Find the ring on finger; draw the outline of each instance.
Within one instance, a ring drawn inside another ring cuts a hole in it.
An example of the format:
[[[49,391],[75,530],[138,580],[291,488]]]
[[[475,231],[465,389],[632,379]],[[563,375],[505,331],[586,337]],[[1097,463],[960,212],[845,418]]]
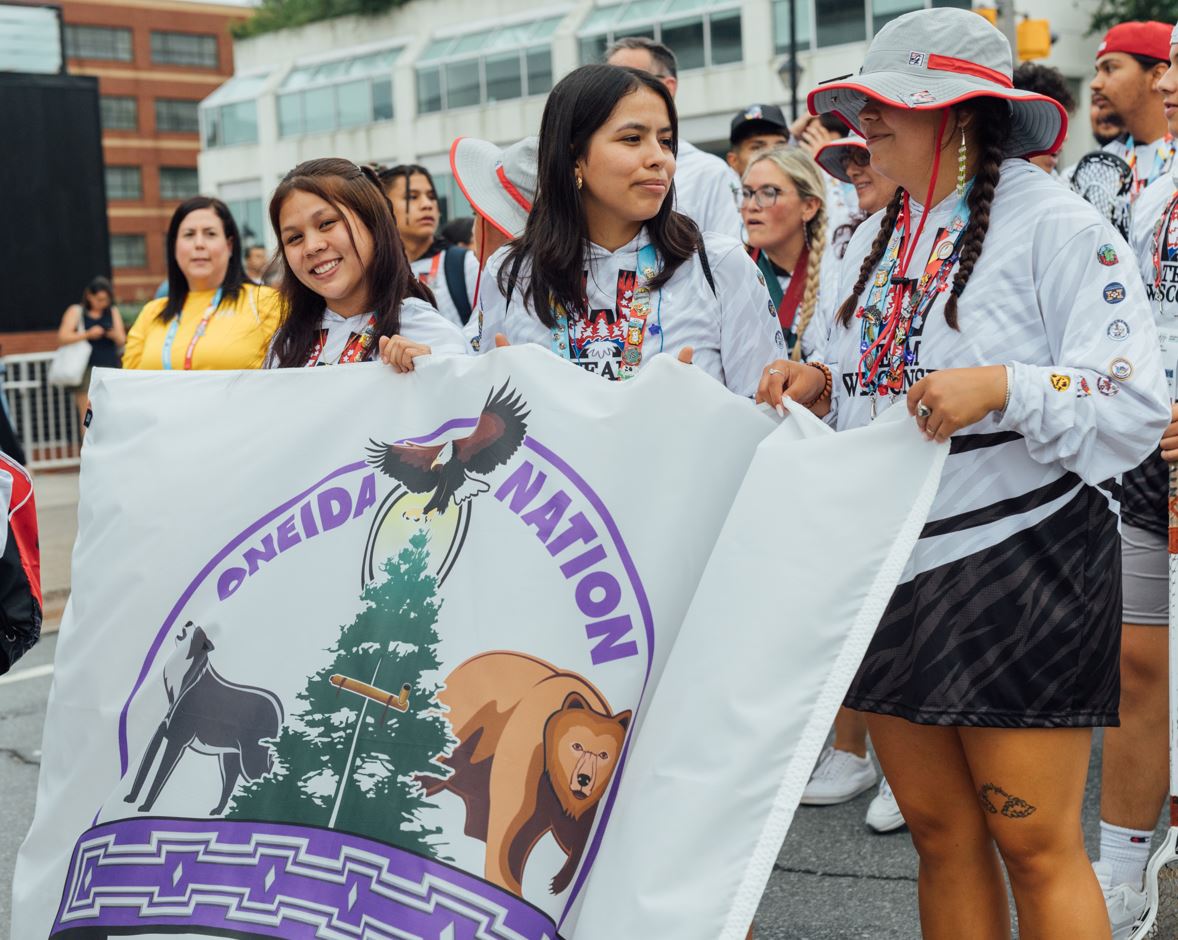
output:
[[[926,418],[926,419],[932,415],[932,409],[926,405],[923,401],[917,403],[916,413],[919,418]]]
[[[767,374],[771,376],[774,375],[784,375],[784,372],[781,370],[773,369],[769,369]]]

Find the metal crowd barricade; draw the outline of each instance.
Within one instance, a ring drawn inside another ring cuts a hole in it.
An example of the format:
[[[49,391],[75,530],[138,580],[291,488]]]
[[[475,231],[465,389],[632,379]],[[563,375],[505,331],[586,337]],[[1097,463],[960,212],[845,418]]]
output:
[[[47,375],[53,352],[8,355],[0,358],[0,392],[4,399],[0,406],[5,406],[24,449],[28,468],[32,470],[73,467],[80,463],[80,446],[79,419],[72,390],[50,385]]]

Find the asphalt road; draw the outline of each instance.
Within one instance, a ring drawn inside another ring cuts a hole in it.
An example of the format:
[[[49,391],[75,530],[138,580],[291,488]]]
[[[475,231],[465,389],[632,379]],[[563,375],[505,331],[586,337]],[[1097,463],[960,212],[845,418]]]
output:
[[[869,798],[869,794],[840,807],[800,808],[766,890],[757,919],[757,940],[912,940],[919,936],[916,902],[916,857],[906,831],[884,836],[874,835],[862,824]],[[34,648],[8,676],[0,678],[0,792],[6,796],[0,802],[0,937],[7,936],[11,904],[11,882],[16,853],[32,818],[44,716],[51,676],[47,672],[56,648],[57,635],[50,635]],[[1090,852],[1096,848],[1098,813],[1097,794],[1093,783],[1099,779],[1099,740],[1090,771],[1085,810],[1085,826]]]

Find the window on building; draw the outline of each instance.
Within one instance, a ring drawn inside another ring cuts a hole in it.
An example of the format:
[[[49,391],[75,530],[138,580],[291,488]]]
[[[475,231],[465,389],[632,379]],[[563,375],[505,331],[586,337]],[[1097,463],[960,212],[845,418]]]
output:
[[[642,36],[662,42],[675,52],[679,70],[684,71],[742,61],[740,6],[735,0],[630,0],[630,2],[595,7],[579,29],[581,64],[599,62],[610,44],[621,37]]]
[[[136,130],[138,126],[138,116],[137,99],[132,96],[115,96],[101,95],[100,100],[100,111],[101,123],[103,130]]]
[[[160,198],[166,200],[183,200],[199,194],[199,182],[197,169],[189,167],[165,167],[160,167]]]
[[[125,28],[65,24],[65,41],[67,58],[97,59],[129,62],[133,60],[132,45],[132,30]]]
[[[257,112],[256,98],[270,75],[269,71],[235,76],[222,85],[199,105],[200,119],[203,124],[203,138],[206,148],[253,143],[258,141]]]
[[[393,118],[392,68],[402,49],[398,47],[293,68],[282,83],[278,100],[279,135],[283,137],[326,132],[389,120]]]
[[[906,12],[933,7],[953,7],[967,9],[971,8],[971,0],[863,0],[862,4],[845,0],[792,0],[796,3],[797,43],[799,50],[807,51],[812,48],[863,41],[873,36],[887,23]],[[775,51],[779,53],[789,52],[789,9],[791,0],[772,0],[773,8]],[[816,30],[811,26],[817,24]]]
[[[447,172],[433,172],[433,176],[438,197],[441,221],[442,225],[458,217],[474,215],[473,210],[453,176]]]
[[[246,196],[234,197],[226,194],[223,186],[221,197],[226,204],[238,227],[243,250],[252,245],[264,245],[263,204],[260,196]],[[239,184],[231,184],[234,188]]]
[[[193,100],[159,98],[155,100],[156,131],[161,131],[194,133],[199,131],[198,102]]]
[[[215,69],[219,65],[217,36],[213,35],[173,32],[151,31],[151,59],[154,64],[192,66]]]
[[[108,200],[138,200],[142,198],[142,186],[141,171],[138,166],[106,166],[104,169],[106,192]]]
[[[551,38],[564,16],[557,16],[435,39],[420,55],[416,71],[418,113],[427,113],[510,100],[548,93],[553,85],[551,46]]]
[[[143,268],[147,266],[146,237],[141,235],[111,234],[110,239],[111,261],[112,268]]]

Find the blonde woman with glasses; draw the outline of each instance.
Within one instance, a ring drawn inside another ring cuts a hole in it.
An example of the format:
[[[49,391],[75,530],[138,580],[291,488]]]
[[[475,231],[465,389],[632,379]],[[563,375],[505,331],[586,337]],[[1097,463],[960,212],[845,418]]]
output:
[[[810,326],[817,306],[826,234],[825,187],[819,167],[810,156],[798,148],[778,147],[762,153],[750,162],[742,179],[741,214],[746,230],[747,249],[766,282],[775,305],[791,356],[795,360],[809,358],[818,346],[824,330]]]

